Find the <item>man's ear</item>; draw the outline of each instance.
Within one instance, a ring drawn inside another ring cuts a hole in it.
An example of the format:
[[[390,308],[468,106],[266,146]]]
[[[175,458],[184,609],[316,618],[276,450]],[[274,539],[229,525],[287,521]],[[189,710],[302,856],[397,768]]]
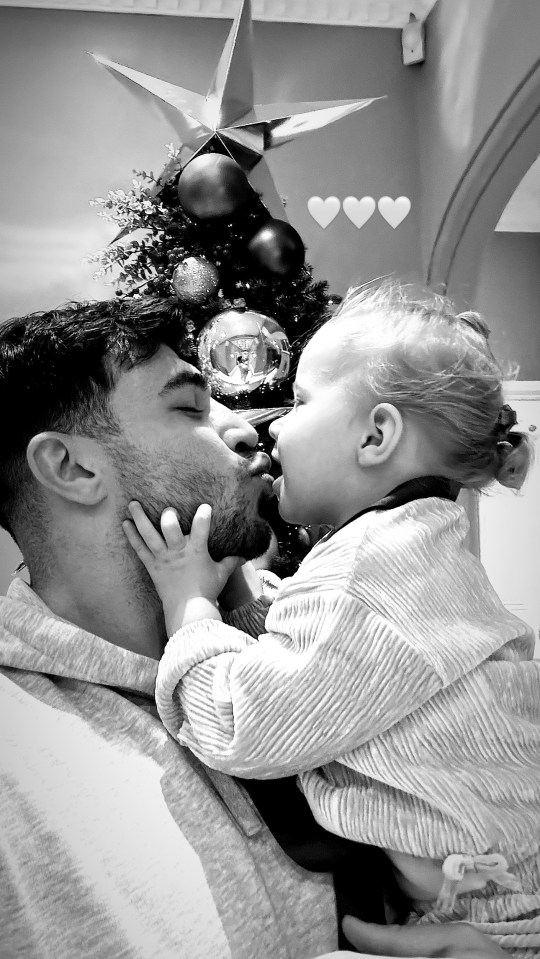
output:
[[[366,467],[380,465],[386,462],[393,453],[401,438],[403,431],[403,417],[397,408],[391,404],[381,403],[375,406],[370,414],[367,426],[362,435],[357,454],[359,466]]]
[[[72,502],[92,506],[102,501],[107,494],[98,459],[92,453],[92,442],[89,438],[57,432],[47,431],[33,436],[27,447],[27,461],[34,476],[40,484],[59,496]]]

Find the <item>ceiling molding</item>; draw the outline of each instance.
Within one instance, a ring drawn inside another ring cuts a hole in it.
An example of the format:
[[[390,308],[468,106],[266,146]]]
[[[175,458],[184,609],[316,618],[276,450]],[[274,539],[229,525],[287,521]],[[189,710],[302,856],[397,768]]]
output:
[[[437,0],[253,0],[253,20],[276,22],[386,28],[401,28],[408,22],[410,13],[424,21]],[[119,13],[133,13],[193,17],[233,19],[238,9],[238,0],[0,0],[0,6],[23,8],[80,10]]]

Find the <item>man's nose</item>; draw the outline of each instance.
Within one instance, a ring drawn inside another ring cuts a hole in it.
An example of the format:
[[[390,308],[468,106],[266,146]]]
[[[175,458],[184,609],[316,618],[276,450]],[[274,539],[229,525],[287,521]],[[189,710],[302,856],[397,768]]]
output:
[[[229,409],[217,401],[212,401],[212,419],[217,432],[230,449],[240,453],[246,450],[256,449],[259,439],[257,431],[250,423],[239,414]]]

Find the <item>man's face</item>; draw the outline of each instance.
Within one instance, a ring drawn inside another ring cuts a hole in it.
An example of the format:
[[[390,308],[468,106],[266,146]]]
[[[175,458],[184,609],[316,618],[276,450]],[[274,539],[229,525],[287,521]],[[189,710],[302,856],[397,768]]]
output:
[[[271,531],[265,517],[265,509],[271,496],[271,479],[268,475],[269,460],[265,454],[255,452],[258,439],[256,431],[238,415],[211,399],[200,373],[190,364],[182,360],[168,346],[162,346],[151,359],[119,374],[117,385],[110,398],[110,408],[120,428],[120,434],[110,437],[104,445],[112,468],[112,477],[119,521],[128,517],[127,504],[131,499],[139,500],[156,526],[163,510],[169,505],[177,509],[183,530],[188,530],[197,507],[202,503],[210,503],[214,510],[208,548],[215,560],[230,554],[253,558],[263,553],[270,543]]]

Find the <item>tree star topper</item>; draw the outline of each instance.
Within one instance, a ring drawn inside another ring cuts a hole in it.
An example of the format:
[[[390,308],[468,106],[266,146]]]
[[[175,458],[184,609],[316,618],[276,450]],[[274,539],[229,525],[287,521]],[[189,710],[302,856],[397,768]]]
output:
[[[113,62],[97,54],[92,54],[95,60],[138,85],[159,99],[180,139],[183,150],[189,153],[189,160],[197,153],[211,150],[231,156],[249,176],[252,186],[261,193],[265,204],[272,215],[284,218],[284,208],[264,158],[264,153],[305,133],[319,129],[369,105],[377,98],[306,103],[283,103],[254,105],[252,54],[252,24],[250,0],[244,0],[233,23],[209,90],[205,96]],[[169,172],[167,166],[160,179]]]

